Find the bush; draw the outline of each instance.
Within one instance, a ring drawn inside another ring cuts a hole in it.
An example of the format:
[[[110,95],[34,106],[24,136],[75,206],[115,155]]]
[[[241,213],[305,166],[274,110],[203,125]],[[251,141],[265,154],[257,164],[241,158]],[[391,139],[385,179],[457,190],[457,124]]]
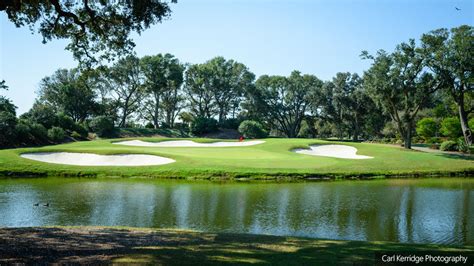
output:
[[[457,139],[458,137],[462,135],[462,131],[460,122],[458,118],[454,117],[448,117],[450,118],[445,118],[441,123],[441,127],[440,132],[445,136],[453,140]]]
[[[1,111],[0,114],[0,146],[10,146],[15,143],[16,143],[15,132],[15,127],[17,123],[17,119],[14,113],[9,112],[5,111]]]
[[[38,144],[46,142],[48,137],[47,134],[47,129],[42,125],[34,122],[30,124],[29,129],[30,127],[30,132],[33,137],[33,141]]]
[[[474,129],[474,118],[472,118],[468,121],[468,125],[472,132]]]
[[[438,126],[436,122],[433,118],[423,118],[417,122],[416,133],[420,136],[426,141],[431,138],[435,136],[438,129]]]
[[[429,139],[426,141],[426,142],[430,144],[438,144],[442,142],[442,139],[438,137],[433,137]]]
[[[15,133],[18,143],[28,143],[31,141],[32,137],[30,133],[30,127],[25,123],[20,120],[18,124],[15,127]]]
[[[302,121],[300,130],[299,131],[297,137],[302,138],[314,138],[316,133],[314,128],[312,128],[310,124],[309,125],[306,121]]]
[[[212,132],[217,130],[217,122],[216,120],[212,118],[198,117],[192,121],[190,129],[193,134],[200,134]]]
[[[70,136],[75,139],[81,139],[82,137],[83,136],[79,133],[75,131],[73,131]]]
[[[66,115],[63,113],[59,113],[57,116],[56,120],[57,126],[65,130],[71,130],[69,131],[75,130],[76,123],[74,121],[71,117]]]
[[[225,119],[224,121],[220,123],[220,127],[227,129],[233,129],[237,130],[239,126],[240,122],[239,119],[235,118],[228,118],[230,119]]]
[[[239,126],[238,131],[246,138],[264,138],[268,136],[268,134],[260,123],[252,120],[244,120]]]
[[[110,117],[104,116],[97,116],[90,122],[90,126],[93,132],[98,133],[96,134],[100,137],[105,137],[110,136],[113,134],[114,130],[114,125],[113,121]]]
[[[458,151],[468,153],[469,151],[469,147],[466,143],[463,137],[459,137],[457,141]]]
[[[66,136],[65,132],[62,128],[53,126],[55,127],[53,127],[47,131],[48,138],[54,142],[58,142],[62,141],[65,137]]]
[[[74,123],[73,130],[73,132],[75,132],[79,134],[81,139],[82,137],[83,139],[87,138],[88,135],[88,131],[86,127],[82,124],[78,123]],[[75,136],[74,138],[76,138]]]
[[[48,105],[39,103],[35,103],[31,109],[26,113],[20,116],[20,118],[23,118],[42,125],[46,128],[50,128],[53,126],[58,124],[57,121],[57,117],[56,113],[52,107]]]
[[[454,141],[446,141],[440,144],[440,150],[445,151],[456,151],[458,150],[457,143]]]

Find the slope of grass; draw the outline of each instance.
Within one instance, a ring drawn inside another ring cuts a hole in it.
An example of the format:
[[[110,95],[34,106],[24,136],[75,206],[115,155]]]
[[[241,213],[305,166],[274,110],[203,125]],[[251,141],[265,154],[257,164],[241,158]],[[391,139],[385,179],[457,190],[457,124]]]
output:
[[[423,256],[427,254],[441,255],[470,256],[469,260],[473,259],[473,246],[456,247],[422,244],[404,244],[388,242],[371,242],[324,240],[292,237],[221,233],[206,233],[191,231],[117,227],[49,227],[45,228],[0,228],[0,248],[2,252],[0,263],[52,264],[71,263],[89,264],[130,263],[160,265],[177,264],[181,265],[238,264],[295,265],[363,265],[382,265],[381,255],[388,252],[409,255],[417,254]]]
[[[38,148],[28,148],[0,150],[0,175],[7,176],[21,175],[44,176],[125,176],[159,177],[172,178],[230,178],[310,178],[329,177],[333,178],[354,177],[410,175],[418,176],[425,175],[472,175],[474,171],[474,161],[468,158],[458,157],[445,154],[436,154],[413,151],[381,144],[357,143],[344,142],[339,144],[354,146],[358,149],[358,154],[371,156],[375,159],[361,160],[341,159],[300,154],[293,153],[291,149],[307,147],[312,144],[330,144],[338,143],[312,139],[266,139],[264,144],[245,147],[188,148],[168,147],[137,147],[118,145],[112,143],[123,139],[113,139],[84,142],[78,142]],[[18,155],[27,152],[45,152],[48,151],[87,152],[101,154],[120,154],[135,153],[152,154],[175,159],[175,163],[159,166],[131,167],[111,167],[105,166],[95,167],[75,166],[43,163],[22,158]],[[146,141],[159,141],[172,139],[141,138]],[[192,139],[199,142],[219,141],[207,139]]]

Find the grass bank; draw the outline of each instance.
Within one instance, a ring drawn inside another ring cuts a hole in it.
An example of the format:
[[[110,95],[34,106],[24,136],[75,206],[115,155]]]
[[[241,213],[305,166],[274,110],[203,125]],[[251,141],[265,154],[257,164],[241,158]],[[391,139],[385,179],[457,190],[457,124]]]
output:
[[[251,264],[290,265],[372,265],[378,262],[377,254],[391,252],[404,252],[424,254],[429,253],[456,255],[473,255],[473,246],[456,247],[433,245],[405,244],[386,242],[371,242],[324,240],[292,237],[221,233],[205,233],[192,231],[115,227],[37,227],[35,228],[0,228],[0,249],[2,253],[0,263],[46,263],[78,263],[85,264],[108,263],[175,264],[201,265],[206,264]]]
[[[259,179],[330,178],[334,179],[403,176],[449,176],[453,175],[468,176],[474,176],[474,162],[471,157],[464,157],[452,154],[438,154],[409,150],[382,144],[342,142],[338,144],[349,145],[357,148],[360,155],[366,155],[374,157],[373,159],[361,160],[343,159],[297,154],[290,150],[297,148],[305,148],[313,144],[335,144],[335,142],[311,139],[266,139],[265,143],[253,146],[243,147],[182,148],[174,147],[135,147],[112,144],[113,142],[125,139],[114,139],[83,142],[79,142],[36,148],[28,148],[0,150],[0,176],[89,176],[146,177],[202,179]],[[54,151],[81,152],[104,154],[152,154],[174,159],[177,162],[165,165],[134,167],[104,166],[86,167],[44,163],[21,158],[19,154],[29,152],[56,152]],[[139,138],[145,141],[155,141],[172,140],[166,138]],[[218,141],[208,139],[191,139],[200,142],[207,142]]]

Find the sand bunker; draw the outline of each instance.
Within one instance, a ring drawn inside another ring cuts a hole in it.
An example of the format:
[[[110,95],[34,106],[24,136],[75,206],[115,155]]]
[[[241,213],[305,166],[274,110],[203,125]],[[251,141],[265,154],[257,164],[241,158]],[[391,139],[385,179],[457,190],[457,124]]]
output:
[[[175,160],[163,157],[153,155],[137,154],[102,155],[87,153],[52,152],[47,152],[43,153],[25,153],[20,155],[21,157],[29,159],[48,163],[61,164],[84,166],[138,166],[161,165],[175,162]]]
[[[232,147],[251,146],[263,143],[266,141],[256,140],[247,141],[239,142],[222,142],[204,143],[200,143],[188,140],[165,141],[159,142],[153,143],[155,142],[147,142],[139,140],[133,140],[127,141],[116,142],[112,144],[133,146],[150,147]]]
[[[330,157],[348,159],[372,159],[373,157],[361,155],[357,155],[357,149],[351,146],[341,145],[315,145],[310,147],[310,149],[297,149],[293,152],[309,155]]]

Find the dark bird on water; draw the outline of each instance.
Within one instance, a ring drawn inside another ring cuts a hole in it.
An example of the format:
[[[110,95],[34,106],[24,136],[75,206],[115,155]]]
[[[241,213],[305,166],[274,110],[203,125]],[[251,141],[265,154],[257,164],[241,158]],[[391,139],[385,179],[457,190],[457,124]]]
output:
[[[454,8],[458,11],[461,11],[461,9],[457,7]]]
[[[49,207],[51,205],[48,203],[43,204],[44,207]]]
[[[39,206],[39,203],[35,203],[34,206]]]

